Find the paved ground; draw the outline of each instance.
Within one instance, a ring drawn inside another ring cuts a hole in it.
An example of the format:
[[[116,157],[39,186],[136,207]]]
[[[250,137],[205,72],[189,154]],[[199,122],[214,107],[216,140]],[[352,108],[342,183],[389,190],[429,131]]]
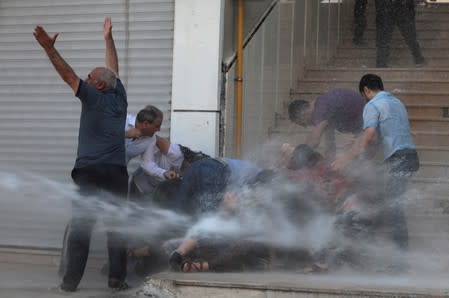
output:
[[[98,269],[87,269],[81,283],[78,291],[74,293],[68,293],[62,292],[58,289],[59,279],[57,275],[57,270],[55,266],[28,264],[22,264],[0,263],[0,298],[26,298],[30,297],[37,298],[80,297],[87,297],[91,298],[98,297],[118,297],[122,298],[129,297],[134,297],[137,290],[142,283],[142,281],[135,279],[131,279],[130,283],[134,289],[124,292],[115,292],[107,288],[106,281],[106,277],[101,275]]]
[[[431,296],[448,297],[447,275],[437,274],[433,276],[416,272],[405,276],[397,275],[359,275],[352,273],[307,275],[294,273],[271,272],[261,273],[239,273],[217,274],[212,273],[184,274],[169,272],[153,275],[152,281],[165,280],[174,281],[177,286],[228,288],[228,297],[233,297],[234,289],[281,289],[294,292],[303,289],[320,292],[324,289],[337,292],[344,290],[360,290],[370,292],[398,293],[425,294]],[[101,274],[99,269],[92,266],[88,268],[77,292],[73,293],[66,293],[58,290],[59,279],[56,265],[36,264],[31,263],[25,264],[12,263],[8,262],[0,262],[0,298],[50,298],[73,297],[104,298],[109,297],[114,298],[149,297],[141,292],[144,282],[140,279],[130,276],[129,282],[132,287],[129,291],[115,292],[106,287],[106,277]],[[152,294],[150,297],[165,297]]]

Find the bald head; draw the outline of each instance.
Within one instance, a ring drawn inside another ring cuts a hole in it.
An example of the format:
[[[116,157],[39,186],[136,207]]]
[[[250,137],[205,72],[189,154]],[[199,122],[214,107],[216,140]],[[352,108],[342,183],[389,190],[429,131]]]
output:
[[[89,74],[87,80],[86,78],[86,83],[95,88],[101,90],[105,90],[114,89],[116,85],[116,82],[117,78],[115,74],[111,69],[104,67],[97,67],[92,70]]]

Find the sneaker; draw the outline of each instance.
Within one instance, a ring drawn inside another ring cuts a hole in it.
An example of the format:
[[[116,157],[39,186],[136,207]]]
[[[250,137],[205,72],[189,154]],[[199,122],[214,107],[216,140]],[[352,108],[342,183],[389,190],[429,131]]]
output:
[[[76,286],[65,283],[61,283],[59,287],[59,289],[65,292],[75,292],[77,288]]]

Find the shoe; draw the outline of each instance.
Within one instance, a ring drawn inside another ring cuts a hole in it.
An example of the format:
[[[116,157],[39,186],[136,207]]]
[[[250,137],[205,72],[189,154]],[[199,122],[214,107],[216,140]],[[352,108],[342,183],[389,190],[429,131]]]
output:
[[[423,67],[427,65],[427,61],[423,59],[423,60],[420,61],[415,63],[415,66],[418,68]]]
[[[59,287],[60,289],[61,290],[65,292],[75,292],[77,288],[77,286],[72,285],[64,283],[61,283]]]
[[[169,264],[172,270],[177,271],[181,271],[182,269],[183,262],[185,261],[184,257],[179,253],[177,251],[173,251],[169,259]]]
[[[123,281],[112,279],[114,280],[109,279],[108,282],[108,287],[114,290],[121,291],[129,289],[131,287],[124,281]]]

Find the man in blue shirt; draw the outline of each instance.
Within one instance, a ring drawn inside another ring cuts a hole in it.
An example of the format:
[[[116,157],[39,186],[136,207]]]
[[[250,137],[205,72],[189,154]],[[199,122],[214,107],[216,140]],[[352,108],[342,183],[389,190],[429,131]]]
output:
[[[333,165],[334,169],[339,170],[343,168],[356,158],[366,153],[370,145],[379,143],[382,149],[383,157],[383,169],[386,177],[383,208],[381,212],[381,219],[385,225],[389,225],[393,228],[392,235],[393,239],[399,248],[406,249],[408,245],[408,232],[404,213],[400,205],[398,198],[405,192],[407,183],[413,173],[419,169],[419,160],[410,130],[407,111],[403,103],[390,93],[384,91],[383,82],[379,76],[372,74],[367,74],[361,78],[359,85],[359,91],[368,101],[364,108],[363,115],[363,134],[360,139],[353,147],[351,151],[337,158]]]
[[[106,45],[105,60],[106,67],[96,67],[90,72],[85,80],[80,79],[74,71],[59,54],[54,45],[58,34],[51,36],[40,26],[36,26],[33,34],[46,53],[49,59],[62,79],[66,82],[80,100],[82,106],[79,131],[77,156],[74,168],[71,174],[72,178],[79,188],[81,198],[72,202],[72,217],[67,227],[64,240],[61,265],[63,277],[60,288],[65,291],[71,292],[75,291],[83,275],[88,256],[91,233],[98,215],[98,208],[94,208],[95,202],[89,204],[89,198],[97,197],[117,203],[117,198],[125,198],[127,193],[128,177],[125,159],[124,127],[127,113],[127,99],[126,92],[118,76],[118,62],[116,50],[112,34],[112,25],[111,20],[108,16],[104,22],[104,37]],[[125,281],[127,256],[126,251],[126,243],[123,236],[117,232],[109,231],[107,235],[110,270],[109,274],[108,287],[116,289],[124,289],[128,287]]]

